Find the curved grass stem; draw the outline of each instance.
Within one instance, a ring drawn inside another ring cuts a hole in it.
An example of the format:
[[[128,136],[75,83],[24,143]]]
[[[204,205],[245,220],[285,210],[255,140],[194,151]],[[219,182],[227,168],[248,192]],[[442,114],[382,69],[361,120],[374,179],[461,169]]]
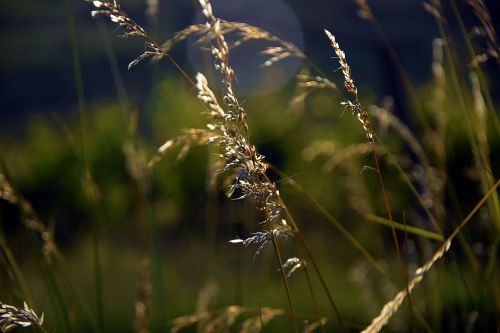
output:
[[[356,238],[354,238],[348,230],[313,197],[306,191],[302,187],[302,186],[289,177],[276,167],[272,166],[270,167],[283,178],[286,178],[293,187],[294,188],[305,196],[321,213],[348,241],[364,256],[373,267],[385,277],[389,279],[390,277],[386,271],[370,254]]]

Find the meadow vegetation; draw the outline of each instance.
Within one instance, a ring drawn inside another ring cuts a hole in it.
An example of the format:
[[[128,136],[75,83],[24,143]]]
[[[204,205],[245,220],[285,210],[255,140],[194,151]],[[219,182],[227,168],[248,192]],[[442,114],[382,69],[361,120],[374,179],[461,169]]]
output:
[[[129,70],[140,71],[145,63],[168,62],[179,74],[155,82],[147,110],[137,110],[127,96],[119,71],[113,70],[119,98],[114,102],[86,105],[81,78],[74,76],[79,92],[79,121],[72,121],[56,115],[31,119],[22,138],[0,137],[0,284],[0,331],[30,329],[34,331],[213,332],[494,332],[500,330],[500,281],[497,252],[500,239],[500,201],[498,196],[500,156],[500,115],[491,76],[499,73],[500,51],[490,15],[482,0],[468,0],[468,8],[476,16],[476,26],[466,27],[455,1],[428,0],[423,7],[434,17],[440,36],[433,41],[432,79],[424,85],[414,86],[368,1],[355,0],[360,18],[372,24],[397,72],[405,100],[404,110],[389,96],[379,105],[373,105],[371,93],[357,86],[355,69],[349,65],[349,51],[335,35],[334,24],[318,32],[332,51],[323,57],[331,59],[330,68],[320,68],[298,46],[250,23],[221,20],[208,0],[196,4],[205,23],[190,25],[163,42],[134,20],[118,1],[87,1],[92,18],[108,20],[123,36],[144,41],[144,51],[130,61]],[[238,74],[231,65],[231,51],[255,40],[267,43],[258,55],[264,68],[295,57],[304,63],[295,81],[273,93],[243,97],[238,94]],[[192,39],[211,61],[205,73],[194,73],[178,64],[170,51]],[[459,37],[449,32],[449,18],[462,29]],[[155,16],[155,1],[150,1],[148,15]]]

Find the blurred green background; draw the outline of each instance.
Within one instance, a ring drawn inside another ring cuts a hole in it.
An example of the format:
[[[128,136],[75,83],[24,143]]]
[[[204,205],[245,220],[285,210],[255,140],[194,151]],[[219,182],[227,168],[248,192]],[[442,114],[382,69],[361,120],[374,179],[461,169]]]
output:
[[[221,174],[215,187],[210,185],[217,149],[195,146],[183,160],[176,160],[176,151],[169,153],[150,171],[145,165],[164,141],[181,134],[183,128],[204,128],[206,120],[196,94],[168,62],[125,68],[143,49],[141,40],[114,38],[121,33],[105,20],[93,20],[90,16],[91,5],[82,1],[29,1],[0,3],[0,146],[1,170],[17,193],[29,201],[40,219],[53,234],[61,253],[48,260],[43,251],[43,236],[25,227],[25,210],[0,200],[1,251],[0,301],[20,306],[25,298],[37,313],[44,312],[47,331],[140,332],[138,303],[145,301],[150,332],[168,331],[179,316],[195,313],[201,301],[210,303],[209,309],[223,309],[234,304],[254,309],[238,320],[257,315],[261,307],[289,309],[271,245],[254,259],[256,248],[229,244],[229,240],[260,230],[261,215],[250,202],[229,200],[223,195],[233,176]],[[347,153],[366,140],[360,125],[339,102],[346,97],[322,89],[308,97],[301,112],[291,112],[289,105],[296,88],[295,75],[304,63],[286,59],[282,71],[292,79],[273,88],[273,74],[243,59],[241,66],[256,66],[237,79],[258,73],[269,90],[255,92],[249,88],[240,96],[248,116],[253,143],[268,161],[293,179],[352,234],[387,272],[381,275],[308,197],[293,187],[289,179],[270,170],[270,174],[301,228],[349,331],[360,330],[404,286],[403,278],[389,227],[369,222],[365,213],[386,217],[375,171],[363,167],[373,165],[371,154]],[[445,166],[439,165],[398,69],[370,22],[358,18],[355,1],[313,1],[274,1],[295,16],[288,19],[302,35],[282,36],[292,38],[327,76],[342,88],[341,73],[322,28],[333,30],[346,54],[364,105],[383,104],[391,95],[394,112],[422,144],[436,170],[445,170],[447,187],[443,199],[445,235],[457,226],[485,193],[473,159],[468,122],[457,110],[456,92],[449,75],[445,83],[446,99],[440,110],[447,118]],[[411,308],[406,303],[390,322],[387,332],[488,332],[498,330],[499,309],[498,264],[488,276],[484,272],[498,244],[497,219],[485,205],[464,232],[464,237],[413,292]],[[373,1],[372,7],[413,84],[425,118],[434,126],[433,101],[437,83],[432,73],[432,40],[440,35],[433,18],[423,8],[421,1],[395,2]],[[375,131],[403,165],[406,177],[386,158],[380,158],[395,221],[436,232],[408,183],[421,195],[425,193],[418,157],[396,133],[374,120]],[[196,1],[160,0],[157,18],[146,16],[147,2],[130,0],[121,2],[125,11],[161,42],[196,20],[199,10]],[[409,273],[429,259],[439,242],[408,233],[398,232]],[[289,281],[301,327],[315,320],[315,309],[308,290],[306,276],[297,271]],[[492,121],[486,126],[492,179],[499,173],[500,141]],[[327,332],[339,328],[319,280],[309,270],[321,313],[328,317]],[[198,65],[189,57],[193,40],[175,47],[172,55],[193,78]],[[498,106],[498,64],[490,60],[483,66],[493,104]],[[465,49],[449,3],[443,3],[459,59]],[[280,316],[264,329],[269,332],[292,331],[289,316]],[[465,3],[458,3],[468,28],[479,23]],[[286,258],[298,255],[294,239],[281,244]],[[260,15],[258,1],[247,19],[258,23]],[[26,290],[8,256],[14,257],[26,282]],[[263,19],[264,27],[279,35],[280,28]],[[498,2],[486,2],[491,13],[498,13]],[[214,13],[229,5],[221,1],[214,1]],[[333,157],[338,165],[330,171],[324,165]],[[466,76],[467,64],[464,59],[458,73]],[[234,2],[236,18],[246,20]]]

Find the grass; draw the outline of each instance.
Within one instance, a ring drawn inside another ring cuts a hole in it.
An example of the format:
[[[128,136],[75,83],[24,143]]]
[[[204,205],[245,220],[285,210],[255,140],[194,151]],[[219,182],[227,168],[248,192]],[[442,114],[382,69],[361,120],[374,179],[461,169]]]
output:
[[[437,0],[425,5],[435,18],[440,37],[433,42],[432,81],[424,88],[414,86],[368,2],[356,1],[361,17],[373,25],[396,68],[408,100],[409,120],[402,120],[391,102],[369,106],[355,80],[345,52],[332,32],[325,30],[324,42],[333,48],[325,57],[336,56],[329,70],[322,70],[298,47],[258,27],[219,19],[208,0],[200,0],[200,9],[206,23],[186,27],[162,45],[127,13],[117,1],[89,1],[93,17],[103,16],[119,27],[126,36],[144,40],[144,51],[129,64],[129,69],[146,60],[157,62],[166,59],[182,79],[156,85],[152,103],[169,112],[156,113],[152,140],[142,133],[139,114],[132,109],[109,42],[106,50],[121,103],[94,111],[85,100],[74,19],[68,15],[80,120],[74,127],[58,117],[59,129],[45,123],[34,124],[26,143],[3,144],[0,190],[3,230],[0,234],[2,282],[10,288],[0,291],[0,330],[31,326],[44,331],[182,331],[227,332],[291,331],[295,332],[364,331],[490,332],[498,329],[499,301],[497,251],[500,235],[500,205],[498,197],[498,152],[500,147],[497,109],[481,61],[499,62],[496,36],[487,9],[480,0],[470,1],[484,33],[486,49],[475,48],[455,2],[451,0],[452,18],[459,24],[468,55],[461,55],[449,30],[449,19]],[[237,75],[231,66],[231,49],[256,40],[266,41],[264,68],[293,57],[305,60],[292,97],[288,89],[271,96],[250,97],[244,104],[238,95]],[[194,74],[181,67],[170,54],[172,48],[191,36],[212,59],[213,69]],[[55,188],[52,198],[43,201],[49,183]],[[28,161],[25,167],[13,168],[13,161]],[[76,237],[64,223],[71,219]],[[73,246],[63,245],[71,236],[76,238]],[[30,194],[30,201],[22,193],[23,187]]]

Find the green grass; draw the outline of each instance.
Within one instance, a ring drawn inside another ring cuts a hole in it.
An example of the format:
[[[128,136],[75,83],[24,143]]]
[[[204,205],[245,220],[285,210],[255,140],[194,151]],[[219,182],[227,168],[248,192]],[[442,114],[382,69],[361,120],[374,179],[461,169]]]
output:
[[[498,185],[500,134],[497,124],[498,110],[488,93],[487,73],[480,66],[473,69],[478,81],[469,78],[468,60],[476,54],[468,37],[453,42],[467,44],[468,54],[462,55],[445,43],[443,58],[433,58],[434,78],[415,88],[402,67],[398,68],[410,102],[409,125],[387,110],[372,111],[371,92],[341,93],[325,89],[309,89],[302,112],[289,112],[288,107],[294,88],[292,84],[271,94],[247,97],[242,105],[248,117],[225,122],[202,114],[216,109],[211,102],[205,106],[181,74],[155,81],[150,101],[141,111],[125,90],[111,43],[106,51],[119,97],[117,101],[86,102],[79,66],[78,39],[70,16],[68,20],[73,42],[75,77],[79,98],[79,119],[45,116],[31,117],[21,138],[0,135],[1,158],[0,203],[0,302],[21,307],[24,300],[36,314],[45,313],[45,331],[142,332],[175,330],[181,320],[193,319],[186,332],[207,330],[211,332],[239,331],[253,317],[258,332],[301,332],[321,318],[327,319],[325,327],[316,327],[316,331],[360,331],[399,293],[412,292],[402,305],[391,305],[394,314],[382,330],[392,332],[491,332],[498,328],[499,299],[497,253],[500,219]],[[217,147],[193,146],[185,158],[175,160],[180,148],[174,148],[150,169],[147,164],[162,144],[183,133],[182,128],[205,128],[207,124],[236,124],[240,130],[216,132],[226,139]],[[234,170],[220,174],[220,148],[239,135],[266,156],[267,172],[242,176],[243,163]],[[238,238],[245,239],[260,231],[279,230],[281,219],[285,219],[293,238],[273,237],[258,256],[254,256],[260,244],[241,245],[228,242]],[[271,197],[235,200],[224,195],[237,178]],[[371,128],[362,117],[362,125],[339,101],[349,100],[368,112]],[[279,263],[297,256],[307,264],[288,278]],[[277,221],[257,208],[267,207],[276,201],[284,210]],[[343,91],[343,74],[323,69]],[[446,26],[438,21],[439,30],[446,41],[452,41]],[[230,108],[221,99],[227,92],[213,90],[223,110]],[[315,65],[305,62],[312,74],[324,76]],[[367,142],[366,131],[374,130],[374,143]],[[424,265],[422,282],[414,272]],[[222,79],[237,85],[225,71]],[[224,52],[220,38],[212,44]],[[280,189],[266,192],[263,183]],[[339,65],[333,58],[330,70]],[[452,18],[461,22],[460,12]],[[385,40],[383,30],[375,30]],[[350,74],[356,79],[356,67]]]

